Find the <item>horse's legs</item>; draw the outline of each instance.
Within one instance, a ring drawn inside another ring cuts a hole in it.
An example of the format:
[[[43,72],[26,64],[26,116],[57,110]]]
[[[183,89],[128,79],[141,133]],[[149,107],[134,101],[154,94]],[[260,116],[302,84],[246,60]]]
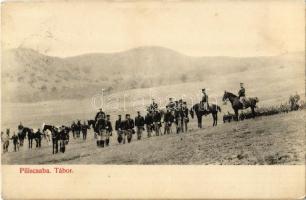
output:
[[[236,110],[235,111],[235,120],[238,121],[239,121],[238,113],[238,109]]]
[[[252,113],[253,118],[255,118],[255,112],[254,107],[251,107]]]

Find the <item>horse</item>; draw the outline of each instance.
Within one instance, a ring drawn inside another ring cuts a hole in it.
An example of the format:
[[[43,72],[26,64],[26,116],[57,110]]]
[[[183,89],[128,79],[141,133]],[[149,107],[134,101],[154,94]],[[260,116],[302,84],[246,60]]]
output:
[[[226,100],[229,100],[231,103],[233,109],[235,113],[235,120],[238,121],[239,119],[238,114],[239,116],[239,112],[237,111],[249,108],[251,108],[253,118],[255,118],[255,111],[256,105],[259,101],[257,97],[248,98],[246,101],[245,106],[245,108],[244,108],[242,103],[240,102],[239,97],[232,93],[225,91],[223,97],[223,102],[226,102]]]
[[[51,132],[52,136],[52,153],[55,154],[53,153],[58,153],[58,142],[60,138],[59,135],[60,137],[58,130],[59,129],[54,126],[50,125],[48,125],[44,124],[42,130],[44,133],[47,129],[48,130]]]
[[[18,135],[17,133],[19,141],[20,142],[20,146],[23,146],[24,140],[26,137],[31,131],[31,129],[27,127],[23,127],[23,128],[18,130]]]
[[[205,116],[211,113],[213,118],[213,126],[217,126],[218,116],[218,112],[221,112],[221,107],[215,104],[211,104],[208,106],[208,110],[204,110],[202,107],[201,103],[196,103],[198,104],[193,105],[191,109],[190,110],[190,114],[193,119],[194,117],[194,113],[195,111],[198,121],[198,128],[202,128],[202,118],[204,114]]]

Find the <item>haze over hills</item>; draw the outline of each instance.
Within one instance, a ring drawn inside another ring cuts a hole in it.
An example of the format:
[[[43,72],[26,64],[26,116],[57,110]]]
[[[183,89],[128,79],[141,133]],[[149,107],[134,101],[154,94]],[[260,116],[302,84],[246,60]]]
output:
[[[224,77],[228,74],[250,71],[250,73],[254,73],[261,68],[274,67],[286,68],[303,64],[304,57],[303,53],[297,53],[271,57],[258,57],[248,58],[226,57],[190,57],[167,48],[153,46],[149,47],[141,47],[122,52],[114,53],[96,53],[64,58],[47,56],[30,49],[21,48],[4,51],[2,59],[2,95],[3,101],[18,102],[34,102],[47,100],[72,99],[79,99],[86,98],[97,93],[103,88],[109,93],[124,90],[138,88],[147,88],[155,86],[166,85],[188,82],[201,81],[210,76]]]

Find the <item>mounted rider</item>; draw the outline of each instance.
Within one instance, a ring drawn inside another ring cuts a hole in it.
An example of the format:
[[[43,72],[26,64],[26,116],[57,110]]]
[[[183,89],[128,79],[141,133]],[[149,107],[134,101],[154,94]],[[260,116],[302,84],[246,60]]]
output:
[[[239,99],[243,106],[244,109],[246,106],[245,87],[244,89],[243,83],[240,83],[240,89],[238,93],[238,95]]]
[[[204,88],[202,89],[202,93],[203,97],[202,95],[202,101],[201,102],[202,108],[204,111],[208,111],[209,106],[208,101],[208,96],[206,92],[206,89]]]
[[[97,121],[98,117],[102,116],[100,117],[104,119],[105,119],[106,116],[104,111],[103,113],[103,109],[101,108],[100,108],[98,113],[97,113],[95,117],[95,121]]]
[[[157,111],[158,107],[158,105],[155,101],[155,99],[152,99],[152,102],[149,107],[149,111],[154,111],[152,112]]]
[[[167,110],[173,111],[175,109],[176,105],[174,101],[173,102],[173,98],[169,98],[169,102],[166,106]]]

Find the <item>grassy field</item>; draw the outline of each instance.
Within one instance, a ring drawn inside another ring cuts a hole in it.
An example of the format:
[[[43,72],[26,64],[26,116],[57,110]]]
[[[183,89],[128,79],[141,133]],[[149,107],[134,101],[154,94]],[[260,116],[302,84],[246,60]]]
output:
[[[210,124],[203,129],[196,128],[195,119],[190,122],[190,129],[188,133],[164,135],[147,138],[145,133],[143,140],[137,141],[134,136],[132,143],[123,145],[118,145],[116,141],[116,136],[111,137],[111,146],[103,149],[96,147],[91,130],[87,141],[72,139],[68,146],[65,154],[60,153],[52,156],[51,147],[44,141],[41,150],[35,149],[28,150],[26,146],[22,148],[20,152],[10,152],[2,155],[2,163],[5,164],[110,164],[194,164],[217,165],[255,165],[278,164],[305,164],[305,119],[306,110],[299,111],[264,117],[237,122],[221,124],[214,128]]]

